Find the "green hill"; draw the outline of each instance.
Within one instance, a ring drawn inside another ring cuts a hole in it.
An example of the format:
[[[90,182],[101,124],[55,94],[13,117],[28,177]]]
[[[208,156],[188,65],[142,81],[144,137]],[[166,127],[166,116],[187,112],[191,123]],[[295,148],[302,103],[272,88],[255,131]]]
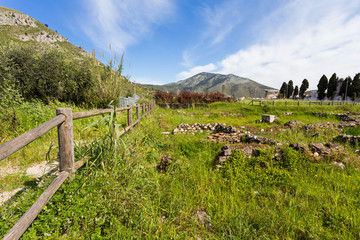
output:
[[[118,96],[128,96],[133,95],[134,91],[144,100],[151,100],[151,91],[133,83],[126,77],[122,76],[122,58],[120,59],[115,56],[109,65],[105,65],[97,60],[94,53],[91,54],[82,48],[69,43],[67,39],[30,16],[15,10],[2,7],[0,7],[0,55],[1,59],[0,68],[0,74],[1,92],[3,93],[5,88],[11,87],[18,92],[27,100],[38,98],[46,101],[50,100],[71,101],[77,104],[88,104],[100,107],[106,105],[112,100],[116,100]]]

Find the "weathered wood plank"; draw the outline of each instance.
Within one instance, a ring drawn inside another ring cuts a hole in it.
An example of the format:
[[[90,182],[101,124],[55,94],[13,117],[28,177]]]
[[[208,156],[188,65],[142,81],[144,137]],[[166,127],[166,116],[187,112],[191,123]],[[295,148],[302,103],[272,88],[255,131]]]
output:
[[[112,113],[113,109],[97,109],[99,110],[95,110],[83,112],[77,112],[73,113],[73,118],[74,120],[77,119],[85,118],[99,115],[104,114]],[[119,112],[124,111],[129,109],[129,107],[123,107],[121,108],[116,108],[116,111]]]
[[[128,127],[131,131],[133,125],[132,122],[133,124],[132,112],[132,108],[131,106],[128,110],[127,114],[128,122]]]
[[[73,125],[72,112],[71,108],[60,108],[56,109],[56,114],[59,115],[64,115],[66,118],[64,122],[58,126],[58,132],[59,154],[59,164],[60,172],[65,171],[69,171],[67,172],[72,173],[74,170],[74,153],[73,130]]]
[[[65,121],[65,116],[63,115],[58,115],[52,119],[25,133],[5,143],[0,146],[0,161],[9,156],[30,143],[43,135],[48,132],[55,127]]]
[[[4,237],[3,240],[8,240],[19,239],[26,230],[48,202],[58,189],[63,183],[69,175],[71,173],[64,171],[59,174],[59,175],[49,186],[40,196],[35,202],[28,210],[10,230]]]

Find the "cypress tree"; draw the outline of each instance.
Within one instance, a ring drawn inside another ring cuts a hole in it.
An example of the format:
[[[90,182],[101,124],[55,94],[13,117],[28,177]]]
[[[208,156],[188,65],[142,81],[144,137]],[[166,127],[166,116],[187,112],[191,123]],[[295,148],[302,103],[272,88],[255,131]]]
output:
[[[299,89],[297,85],[296,84],[294,91],[294,98],[296,98],[296,97],[299,93]]]
[[[288,98],[292,97],[294,89],[293,85],[293,81],[291,79],[288,83],[287,94],[287,98]]]
[[[326,96],[325,91],[327,90],[328,86],[328,80],[326,76],[324,74],[320,79],[318,85],[317,84],[318,89],[317,94],[318,92],[318,98],[319,100],[323,100],[325,97]]]
[[[329,80],[328,89],[327,91],[327,95],[326,95],[328,99],[332,99],[333,100],[336,94],[336,91],[338,79],[336,75],[336,73],[334,73]]]
[[[307,79],[304,79],[302,82],[300,89],[299,95],[301,96],[299,97],[303,99],[304,98],[304,94],[307,89],[308,89],[309,85],[309,83]]]
[[[281,98],[285,98],[286,96],[287,86],[286,82],[283,82],[282,86],[281,87],[279,92],[279,96],[277,97]]]

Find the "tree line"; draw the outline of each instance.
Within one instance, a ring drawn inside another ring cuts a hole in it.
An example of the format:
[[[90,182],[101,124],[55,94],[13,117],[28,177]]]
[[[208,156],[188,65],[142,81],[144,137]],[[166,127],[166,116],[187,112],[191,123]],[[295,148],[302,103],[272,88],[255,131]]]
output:
[[[349,76],[345,78],[339,78],[335,72],[329,80],[325,74],[321,77],[317,85],[317,97],[319,100],[323,100],[326,98],[332,100],[334,100],[336,96],[340,96],[344,100],[350,97],[353,101],[359,97],[360,97],[360,73],[358,73],[352,78]],[[297,98],[304,99],[306,90],[309,88],[309,83],[307,79],[303,79],[300,89],[296,85],[295,88],[292,79],[288,83],[284,82],[283,83],[278,94],[278,98]]]

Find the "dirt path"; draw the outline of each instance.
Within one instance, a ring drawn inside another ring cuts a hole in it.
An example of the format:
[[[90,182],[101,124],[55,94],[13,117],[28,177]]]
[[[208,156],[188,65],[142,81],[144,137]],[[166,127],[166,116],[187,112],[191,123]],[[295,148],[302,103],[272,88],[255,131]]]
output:
[[[29,167],[25,170],[25,175],[35,178],[39,178],[49,173],[55,169],[58,168],[58,162],[49,163],[45,161],[33,165]],[[0,192],[0,206],[8,200],[18,192],[22,190],[27,187],[21,187],[23,188],[18,188],[11,191],[6,191]],[[19,173],[21,171],[19,167],[12,167],[10,165],[0,168],[0,175],[2,176],[6,176],[6,175]]]

